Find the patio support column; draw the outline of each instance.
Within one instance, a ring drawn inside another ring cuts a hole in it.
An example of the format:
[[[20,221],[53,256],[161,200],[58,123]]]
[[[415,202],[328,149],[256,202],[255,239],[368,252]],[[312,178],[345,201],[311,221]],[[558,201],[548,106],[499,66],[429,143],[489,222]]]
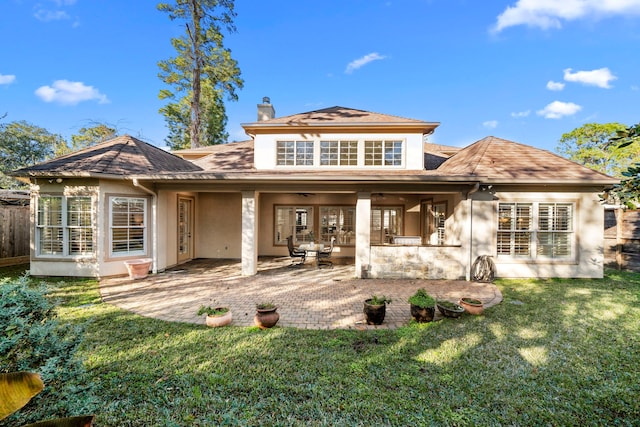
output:
[[[371,193],[361,192],[357,194],[356,211],[356,231],[355,254],[355,259],[356,277],[361,278],[367,278],[370,270],[370,233],[371,211]]]
[[[257,275],[258,236],[258,192],[254,191],[242,191],[242,245],[241,249],[242,253],[242,275],[246,276]]]

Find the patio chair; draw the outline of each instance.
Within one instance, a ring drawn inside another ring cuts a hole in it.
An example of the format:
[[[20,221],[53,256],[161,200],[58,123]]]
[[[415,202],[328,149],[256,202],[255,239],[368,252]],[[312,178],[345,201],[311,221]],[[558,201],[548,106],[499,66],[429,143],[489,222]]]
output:
[[[334,266],[331,260],[332,252],[334,248],[334,244],[336,239],[335,236],[331,236],[330,245],[328,248],[322,250],[317,253],[317,259],[318,267],[325,265],[330,266]]]
[[[292,260],[291,266],[299,266],[305,263],[306,257],[306,252],[307,251],[295,248],[293,244],[293,236],[289,236],[287,239],[287,244],[290,256]],[[295,262],[297,258],[301,258],[299,262]]]

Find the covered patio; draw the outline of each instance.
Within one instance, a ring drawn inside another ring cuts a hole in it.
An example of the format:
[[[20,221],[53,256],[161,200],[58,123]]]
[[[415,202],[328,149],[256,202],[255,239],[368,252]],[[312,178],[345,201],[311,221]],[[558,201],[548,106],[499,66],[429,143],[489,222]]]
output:
[[[236,260],[197,259],[141,280],[132,280],[127,277],[113,277],[101,280],[100,290],[103,301],[140,315],[170,321],[204,324],[204,317],[196,314],[200,305],[229,306],[233,314],[233,326],[252,326],[256,303],[271,302],[277,305],[280,316],[278,326],[308,329],[368,329],[395,328],[408,324],[411,319],[407,299],[419,288],[425,288],[429,294],[438,299],[455,301],[464,296],[482,300],[487,308],[503,301],[501,291],[494,284],[452,280],[386,279],[355,279],[353,264],[348,262],[335,265],[331,268],[318,269],[312,260],[300,267],[290,267],[290,257],[260,257],[258,261],[258,275],[243,277],[241,262]],[[379,326],[366,325],[362,311],[363,301],[373,295],[385,295],[393,299],[387,310],[384,323]]]

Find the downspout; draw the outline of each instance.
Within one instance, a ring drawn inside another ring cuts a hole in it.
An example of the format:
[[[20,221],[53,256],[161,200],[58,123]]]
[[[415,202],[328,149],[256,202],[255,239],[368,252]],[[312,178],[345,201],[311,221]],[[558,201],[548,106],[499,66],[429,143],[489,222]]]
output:
[[[468,264],[466,270],[466,280],[469,281],[471,280],[471,268],[473,261],[472,259],[473,255],[473,200],[471,197],[474,193],[478,191],[480,187],[480,183],[476,183],[472,188],[466,195],[466,197],[469,201],[470,208],[469,217],[469,247]]]
[[[157,275],[158,269],[158,229],[157,206],[157,193],[140,184],[137,178],[133,178],[133,185],[138,188],[151,195],[152,197],[152,219],[153,223],[152,242],[152,273]]]

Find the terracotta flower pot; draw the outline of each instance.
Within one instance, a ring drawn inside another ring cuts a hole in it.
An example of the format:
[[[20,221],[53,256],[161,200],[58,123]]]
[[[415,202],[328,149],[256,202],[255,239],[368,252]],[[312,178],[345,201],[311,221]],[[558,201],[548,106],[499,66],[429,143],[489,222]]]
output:
[[[128,271],[130,279],[142,279],[147,277],[152,261],[150,258],[146,258],[144,259],[137,259],[124,261],[126,267]]]
[[[256,309],[256,314],[254,317],[254,321],[255,325],[262,329],[266,329],[275,326],[279,319],[279,313],[276,313],[277,307],[266,309]]]
[[[210,327],[219,327],[229,325],[232,321],[232,313],[230,309],[226,313],[218,315],[206,315],[206,325]],[[216,307],[216,310],[221,308],[223,307]]]
[[[365,320],[368,325],[381,325],[384,320],[386,312],[386,304],[376,305],[370,304],[371,299],[366,299],[364,303],[363,311],[365,315]]]
[[[475,315],[479,315],[483,313],[483,303],[479,300],[471,298],[461,298],[458,303],[461,306],[470,314]]]

